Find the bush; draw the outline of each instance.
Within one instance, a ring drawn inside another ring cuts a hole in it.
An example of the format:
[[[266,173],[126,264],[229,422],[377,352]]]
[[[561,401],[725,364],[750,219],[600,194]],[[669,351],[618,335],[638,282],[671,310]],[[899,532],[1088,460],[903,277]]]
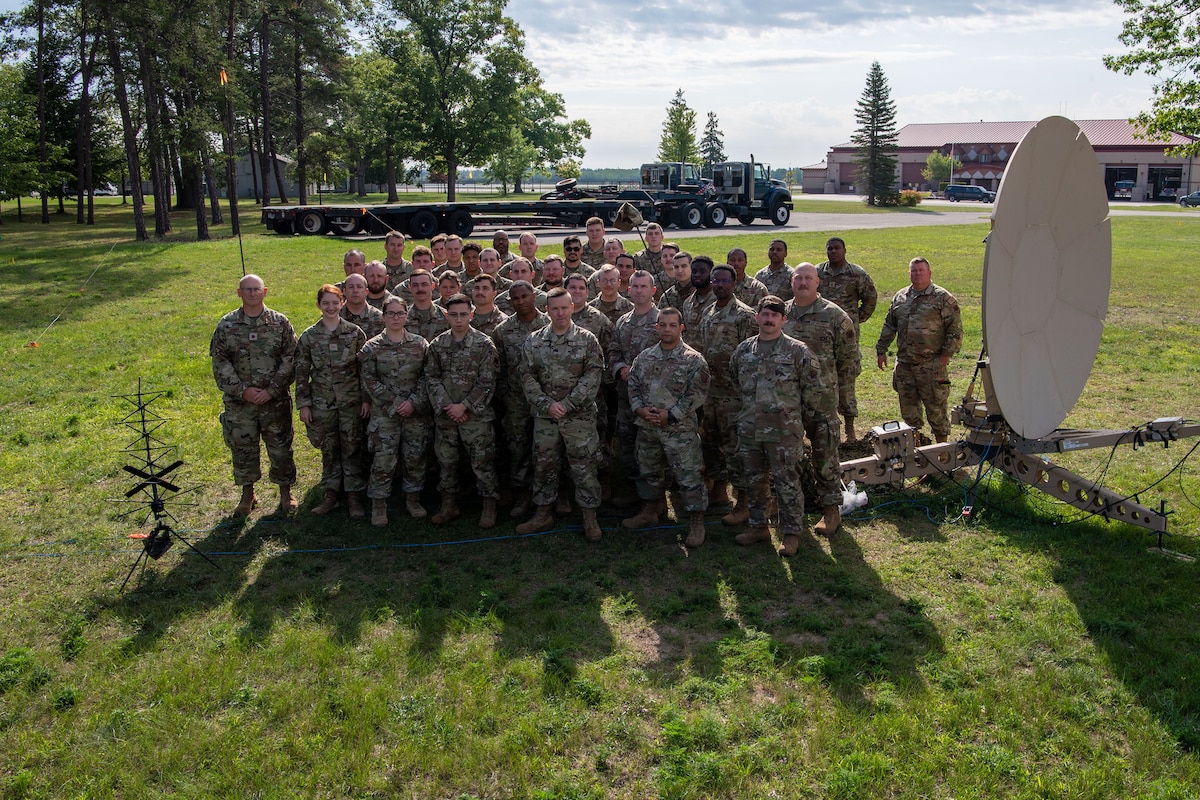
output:
[[[913,190],[905,190],[900,193],[899,201],[899,205],[906,207],[915,207],[922,202],[923,196],[921,192]]]

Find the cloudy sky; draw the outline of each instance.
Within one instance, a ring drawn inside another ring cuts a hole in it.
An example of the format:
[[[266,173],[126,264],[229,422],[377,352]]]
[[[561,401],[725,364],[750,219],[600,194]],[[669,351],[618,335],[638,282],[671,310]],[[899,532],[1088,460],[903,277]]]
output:
[[[829,146],[848,141],[855,126],[854,113],[872,61],[880,61],[897,105],[898,123],[1029,120],[1060,113],[1075,119],[1126,118],[1149,107],[1151,80],[1145,76],[1126,77],[1105,70],[1102,55],[1121,52],[1118,36],[1125,16],[1110,0],[1056,0],[989,3],[942,0],[810,0],[804,3],[737,0],[703,3],[685,0],[509,0],[508,13],[526,31],[527,53],[541,70],[546,87],[565,96],[570,116],[588,119],[593,131],[583,166],[595,168],[633,166],[655,157],[666,106],[680,87],[702,126],[708,111],[717,113],[730,159],[754,156],[777,167],[802,166],[822,161]]]

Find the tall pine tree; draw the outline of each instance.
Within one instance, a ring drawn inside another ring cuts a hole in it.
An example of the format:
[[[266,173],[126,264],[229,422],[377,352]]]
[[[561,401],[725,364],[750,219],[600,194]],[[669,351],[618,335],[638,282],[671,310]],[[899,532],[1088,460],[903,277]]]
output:
[[[726,153],[724,148],[723,133],[719,127],[719,122],[716,112],[708,112],[703,136],[700,143],[700,150],[703,166],[703,175],[712,178],[714,165],[726,160]]]
[[[850,141],[857,146],[857,156],[859,189],[868,205],[894,205],[898,200],[895,171],[897,162],[898,136],[895,120],[897,108],[890,98],[890,89],[879,62],[874,62],[868,74],[865,88],[858,104],[855,116],[859,126]]]

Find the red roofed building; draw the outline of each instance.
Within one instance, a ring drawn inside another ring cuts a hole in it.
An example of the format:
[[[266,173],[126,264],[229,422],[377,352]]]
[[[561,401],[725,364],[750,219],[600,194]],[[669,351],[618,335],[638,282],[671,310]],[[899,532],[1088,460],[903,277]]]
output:
[[[921,174],[930,153],[935,150],[945,155],[952,152],[962,165],[955,173],[953,183],[978,185],[994,191],[999,185],[1006,165],[1020,139],[1036,123],[1031,121],[1013,122],[938,123],[905,125],[898,133],[898,180],[901,188],[930,189]],[[1126,120],[1081,120],[1075,121],[1095,149],[1110,197],[1116,197],[1118,190],[1132,199],[1171,199],[1194,190],[1200,183],[1200,175],[1193,170],[1194,160],[1167,156],[1164,149],[1194,141],[1191,137],[1173,133],[1169,141],[1149,141],[1138,139],[1133,126]],[[824,175],[805,173],[805,191],[815,193],[854,193],[856,180],[855,147],[850,143],[833,146],[826,157]]]

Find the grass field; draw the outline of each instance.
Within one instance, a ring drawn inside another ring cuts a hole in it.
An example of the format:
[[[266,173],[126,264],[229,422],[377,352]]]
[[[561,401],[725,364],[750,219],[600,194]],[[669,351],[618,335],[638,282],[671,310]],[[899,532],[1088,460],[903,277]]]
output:
[[[795,560],[738,547],[714,518],[706,546],[688,554],[673,527],[631,534],[606,514],[604,542],[585,544],[575,515],[548,534],[516,538],[508,521],[485,535],[471,524],[476,503],[452,526],[414,525],[395,507],[392,526],[382,532],[340,516],[313,518],[320,456],[297,434],[304,507],[294,520],[270,519],[275,494],[243,525],[225,518],[235,501],[206,346],[217,318],[237,304],[239,243],[219,227],[212,242],[195,243],[187,213],[168,242],[131,243],[127,211],[105,202],[95,229],[56,216],[51,227],[17,223],[7,202],[0,238],[0,504],[0,797],[823,798],[1192,798],[1200,796],[1200,566],[1156,551],[1154,537],[1044,502],[991,474],[983,478],[985,501],[963,520],[964,489],[946,482],[871,492],[872,503],[831,540],[807,539]],[[1095,370],[1067,426],[1124,428],[1161,416],[1200,417],[1200,286],[1195,275],[1200,221],[1181,218],[1115,218],[1111,312]],[[175,509],[181,531],[217,562],[216,569],[178,545],[118,592],[138,552],[139,519],[119,519],[131,433],[118,425],[139,382],[164,395],[153,407],[170,420],[158,433],[186,463],[178,480],[197,490]],[[951,366],[956,396],[969,382],[980,344],[979,285],[986,225],[839,232],[888,297],[906,283],[908,258],[922,253],[963,305],[967,344]],[[1167,547],[1186,556],[1200,556],[1200,455],[1171,472],[1197,440],[1162,447],[1079,454],[1062,463],[1173,512]],[[271,304],[302,329],[316,320],[315,287],[340,276],[345,240],[267,236],[245,208],[245,264],[266,279]],[[765,225],[687,242],[690,250],[718,255],[742,245],[760,265],[774,231]],[[888,375],[870,367],[860,380],[861,426],[897,417]],[[826,234],[787,234],[792,262],[821,259]],[[882,310],[863,327],[867,363]]]

